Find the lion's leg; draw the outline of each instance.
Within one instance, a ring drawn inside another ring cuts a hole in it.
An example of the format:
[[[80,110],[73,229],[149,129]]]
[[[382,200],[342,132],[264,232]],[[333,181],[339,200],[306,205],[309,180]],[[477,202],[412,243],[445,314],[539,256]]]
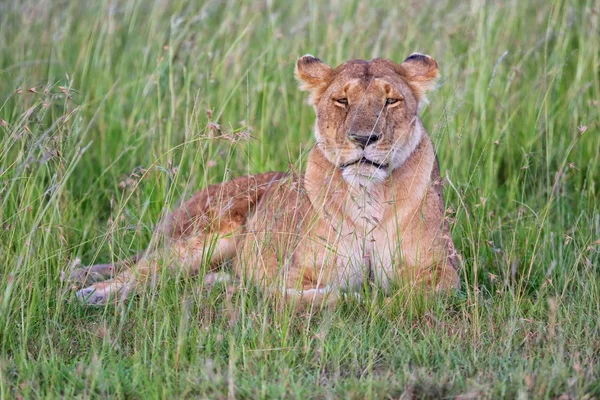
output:
[[[77,298],[85,304],[88,305],[105,305],[110,299],[119,293],[121,299],[125,299],[132,293],[135,288],[136,282],[136,276],[135,272],[132,268],[131,270],[126,270],[115,276],[114,278],[94,283],[87,287],[76,292]],[[141,268],[140,272],[148,270],[146,268]],[[141,264],[147,260],[144,259],[139,262]]]
[[[235,253],[237,236],[231,235],[224,237],[209,237],[199,237],[175,241],[168,245],[162,250],[143,255],[135,264],[131,265],[110,279],[93,283],[89,286],[78,291],[76,295],[83,303],[90,305],[105,305],[111,298],[117,301],[125,299],[148,284],[153,284],[157,279],[161,266],[167,266],[174,270],[180,271],[187,275],[196,273],[201,266],[205,263],[210,266],[214,266],[225,260],[232,258]],[[210,276],[209,281],[213,278],[223,280],[223,276]],[[111,268],[110,264],[103,266],[108,272]]]
[[[77,287],[87,286],[93,283],[103,281],[114,277],[119,271],[136,262],[140,258],[141,254],[137,254],[132,257],[123,261],[113,263],[99,264],[76,268],[72,268],[70,273],[66,280],[72,283]]]

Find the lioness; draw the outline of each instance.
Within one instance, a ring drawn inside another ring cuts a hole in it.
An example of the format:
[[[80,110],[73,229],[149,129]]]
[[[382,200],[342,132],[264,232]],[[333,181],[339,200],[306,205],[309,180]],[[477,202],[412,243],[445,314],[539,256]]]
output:
[[[393,286],[401,291],[412,288],[442,290],[459,287],[460,281],[455,261],[455,249],[444,220],[444,207],[439,167],[432,143],[417,112],[426,92],[434,87],[439,74],[437,63],[430,56],[414,53],[400,64],[384,59],[348,61],[334,69],[309,54],[298,59],[295,73],[302,89],[308,91],[317,115],[314,131],[317,143],[309,154],[305,175],[300,176],[274,172],[241,177],[205,188],[164,219],[157,228],[154,242],[165,245],[152,246],[136,260],[121,266],[123,271],[113,276],[114,265],[104,264],[73,271],[71,278],[84,284],[103,279],[77,292],[77,297],[90,306],[104,304],[111,298],[123,300],[156,274],[163,264],[194,274],[203,264],[215,268],[225,260],[232,259],[234,272],[241,279],[248,279],[302,300],[318,301],[357,289],[368,279],[386,292]]]

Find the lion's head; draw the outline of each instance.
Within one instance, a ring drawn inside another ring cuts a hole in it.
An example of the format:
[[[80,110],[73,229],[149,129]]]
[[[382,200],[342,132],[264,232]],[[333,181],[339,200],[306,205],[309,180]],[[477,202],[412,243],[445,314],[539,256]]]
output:
[[[415,53],[400,64],[384,59],[375,59],[370,61],[356,60],[347,62],[334,69],[311,55],[306,55],[297,60],[296,76],[301,83],[301,88],[311,93],[310,101],[317,113],[315,132],[318,147],[332,164],[341,169],[345,179],[368,179],[374,182],[383,182],[391,172],[403,164],[419,143],[424,133],[418,116],[419,104],[425,100],[425,93],[433,87],[439,75],[437,64],[434,59],[426,55]]]

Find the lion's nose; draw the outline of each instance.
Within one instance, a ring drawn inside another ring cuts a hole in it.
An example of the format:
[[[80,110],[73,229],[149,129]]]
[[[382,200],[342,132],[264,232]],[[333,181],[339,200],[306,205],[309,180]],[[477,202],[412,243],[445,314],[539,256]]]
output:
[[[348,135],[350,140],[356,143],[362,147],[363,148],[364,148],[370,144],[374,143],[380,140],[381,136],[374,133],[362,134],[356,133],[352,133]]]

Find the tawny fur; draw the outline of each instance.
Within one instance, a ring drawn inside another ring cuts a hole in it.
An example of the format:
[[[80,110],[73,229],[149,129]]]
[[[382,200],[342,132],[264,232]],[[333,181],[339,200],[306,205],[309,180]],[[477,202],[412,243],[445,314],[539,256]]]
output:
[[[334,69],[312,56],[304,56],[298,60],[296,74],[302,88],[310,92],[310,101],[317,113],[315,132],[317,143],[309,155],[305,175],[268,173],[242,177],[205,188],[164,219],[158,226],[153,246],[131,263],[124,265],[121,272],[108,280],[94,283],[78,292],[78,297],[88,304],[104,304],[111,298],[124,299],[156,277],[158,269],[165,266],[188,273],[194,273],[205,264],[214,272],[224,261],[232,259],[236,276],[304,300],[335,298],[341,293],[355,291],[368,279],[385,291],[398,290],[446,290],[460,286],[455,257],[455,249],[444,218],[443,186],[435,151],[418,115],[419,105],[438,77],[437,63],[429,56],[414,53],[400,65],[384,59],[350,61]],[[117,266],[101,265],[72,272],[72,279],[83,284],[91,283],[86,277],[107,277]]]

